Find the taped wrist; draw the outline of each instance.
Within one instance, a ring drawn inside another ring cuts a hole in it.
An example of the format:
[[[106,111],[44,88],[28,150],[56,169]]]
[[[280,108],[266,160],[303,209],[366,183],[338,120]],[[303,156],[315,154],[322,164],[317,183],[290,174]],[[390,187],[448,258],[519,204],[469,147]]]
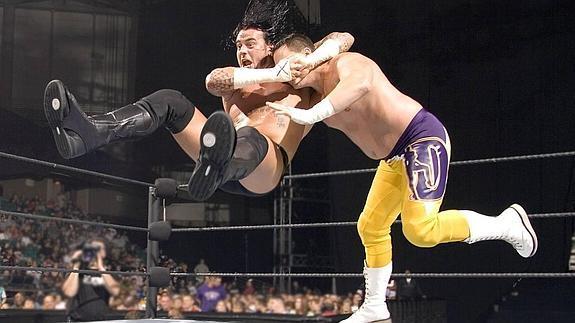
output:
[[[331,103],[327,98],[325,98],[307,111],[310,115],[311,120],[309,120],[311,124],[316,123],[325,119],[335,114],[335,109]]]
[[[328,39],[321,44],[315,51],[306,57],[307,63],[312,69],[322,63],[336,56],[340,53],[340,47],[339,42],[333,39]]]
[[[287,82],[292,80],[289,61],[287,60],[282,60],[273,68],[260,69],[244,68],[234,68],[233,83],[234,89],[238,89],[250,85],[265,83],[280,82]]]

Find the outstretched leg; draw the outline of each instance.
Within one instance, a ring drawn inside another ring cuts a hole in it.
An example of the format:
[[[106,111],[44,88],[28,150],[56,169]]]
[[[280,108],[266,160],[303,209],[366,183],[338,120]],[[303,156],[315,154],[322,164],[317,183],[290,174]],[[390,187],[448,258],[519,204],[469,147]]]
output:
[[[46,86],[44,98],[44,111],[56,142],[58,150],[63,157],[68,159],[83,155],[109,143],[120,140],[145,136],[151,134],[161,126],[168,128],[172,133],[176,134],[182,131],[192,119],[196,110],[193,104],[180,93],[173,90],[160,90],[134,103],[102,115],[88,116],[84,113],[73,95],[60,80],[53,80]]]

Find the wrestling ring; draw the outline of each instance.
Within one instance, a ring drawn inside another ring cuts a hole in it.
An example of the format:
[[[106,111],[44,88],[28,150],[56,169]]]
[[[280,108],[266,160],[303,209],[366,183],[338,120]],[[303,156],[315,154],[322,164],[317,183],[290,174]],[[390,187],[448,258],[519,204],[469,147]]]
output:
[[[148,233],[147,246],[146,272],[122,271],[73,270],[62,268],[54,268],[11,266],[0,266],[1,271],[30,271],[44,273],[54,272],[63,273],[100,274],[104,273],[120,276],[142,276],[146,278],[146,302],[145,319],[127,321],[123,320],[107,321],[112,322],[212,322],[212,317],[199,315],[190,320],[168,320],[159,318],[157,299],[158,289],[169,285],[172,277],[218,276],[225,277],[244,277],[249,278],[268,277],[281,279],[298,277],[321,278],[363,278],[363,273],[296,273],[281,271],[270,273],[256,273],[222,272],[200,273],[169,272],[168,268],[157,266],[160,262],[159,242],[168,240],[172,234],[191,234],[199,232],[267,230],[277,230],[282,233],[290,230],[323,227],[338,227],[355,226],[357,222],[292,223],[283,216],[275,224],[207,227],[172,228],[165,218],[166,200],[186,191],[185,185],[178,185],[175,180],[163,178],[150,183],[129,179],[21,156],[0,152],[0,158],[17,161],[75,174],[79,176],[91,176],[105,181],[139,186],[148,188],[148,227],[140,227],[94,222],[68,218],[61,218],[3,210],[0,210],[0,215],[32,219],[38,221],[56,221],[73,224],[95,226]],[[540,279],[575,279],[575,272],[490,272],[430,273],[419,272],[409,274],[411,278],[426,279],[447,279],[456,278],[471,279],[496,278],[507,279],[511,278]],[[575,151],[459,161],[450,162],[455,167],[471,165],[526,161],[557,158],[575,157]],[[251,322],[264,321],[333,321],[327,318],[296,318],[292,316],[246,316],[230,315],[213,321]],[[376,172],[374,168],[342,171],[289,175],[285,176],[280,189],[284,190],[291,181],[307,178],[351,175]],[[575,217],[575,212],[529,213],[530,218],[539,220]],[[408,277],[403,273],[393,273],[392,278]],[[290,197],[287,193],[287,203]]]

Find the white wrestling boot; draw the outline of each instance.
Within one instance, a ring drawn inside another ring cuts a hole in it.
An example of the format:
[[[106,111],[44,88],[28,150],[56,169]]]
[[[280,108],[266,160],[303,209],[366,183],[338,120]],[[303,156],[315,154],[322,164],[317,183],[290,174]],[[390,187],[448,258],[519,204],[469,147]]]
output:
[[[471,244],[479,241],[492,240],[503,240],[511,244],[522,257],[526,258],[531,257],[536,253],[538,245],[537,236],[531,225],[526,212],[519,204],[513,204],[496,217],[485,216],[472,211],[461,211],[466,217],[470,230],[470,237],[463,241]]]
[[[392,263],[382,268],[368,268],[366,263],[364,266],[365,288],[366,291],[364,302],[358,310],[345,320],[341,321],[341,323],[370,323],[372,322],[391,323],[390,314],[387,307],[386,300],[386,293],[388,282],[389,282],[392,270]]]

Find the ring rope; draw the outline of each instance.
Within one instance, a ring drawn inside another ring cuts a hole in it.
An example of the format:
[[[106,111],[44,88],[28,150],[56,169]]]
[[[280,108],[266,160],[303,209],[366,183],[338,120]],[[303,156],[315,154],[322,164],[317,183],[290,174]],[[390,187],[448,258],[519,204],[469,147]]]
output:
[[[412,273],[408,274],[404,273],[392,273],[391,277],[398,278],[404,277],[423,278],[575,278],[575,273]],[[180,277],[217,276],[224,277],[299,277],[322,278],[350,278],[363,277],[363,273],[220,273],[216,272],[204,273],[192,273],[172,272],[169,276]],[[108,274],[122,276],[149,276],[149,274],[144,272],[125,271],[106,271],[57,268],[39,267],[11,266],[0,266],[0,270],[17,271],[49,272],[72,273],[95,275]]]
[[[563,152],[540,154],[504,157],[480,159],[473,160],[457,161],[451,162],[450,165],[454,166],[469,165],[473,165],[491,163],[514,161],[539,159],[565,157],[575,156],[575,151],[570,151],[566,152]],[[367,169],[347,170],[338,171],[324,172],[290,175],[284,176],[284,179],[297,179],[332,176],[349,175],[376,172],[377,168],[371,168]]]
[[[112,224],[98,222],[86,221],[77,219],[63,218],[47,216],[16,212],[3,210],[0,209],[0,214],[12,216],[32,219],[46,221],[57,221],[76,224],[84,224],[101,227],[119,229],[135,231],[148,232],[148,228],[131,226],[124,225]]]
[[[260,225],[223,226],[219,227],[202,227],[176,228],[172,229],[172,232],[194,232],[217,231],[257,230],[276,229],[304,228],[329,227],[356,226],[358,222],[353,221],[349,222],[334,222],[312,223],[302,223],[282,224]],[[564,212],[562,213],[540,213],[527,215],[530,218],[541,218],[545,219],[550,218],[575,217],[575,212]],[[401,223],[401,220],[396,220],[393,224]]]
[[[51,168],[73,172],[79,174],[87,175],[110,180],[131,184],[143,186],[148,187],[154,187],[154,184],[131,179],[121,177],[97,172],[74,167],[59,164],[40,160],[16,155],[11,154],[3,152],[0,152],[0,158],[4,158],[22,161],[27,163],[39,165]]]
[[[575,278],[575,273],[412,273],[408,274],[402,273],[392,273],[390,277],[397,278],[405,277],[420,278]],[[206,276],[235,277],[299,277],[322,278],[350,278],[363,277],[363,273],[188,273],[174,272],[169,275],[177,277]]]
[[[112,271],[84,270],[78,269],[80,270],[60,268],[36,267],[14,266],[0,266],[0,270],[19,271],[47,272],[73,273],[96,275],[106,274],[122,276],[148,276],[148,274],[143,272],[134,272]]]

